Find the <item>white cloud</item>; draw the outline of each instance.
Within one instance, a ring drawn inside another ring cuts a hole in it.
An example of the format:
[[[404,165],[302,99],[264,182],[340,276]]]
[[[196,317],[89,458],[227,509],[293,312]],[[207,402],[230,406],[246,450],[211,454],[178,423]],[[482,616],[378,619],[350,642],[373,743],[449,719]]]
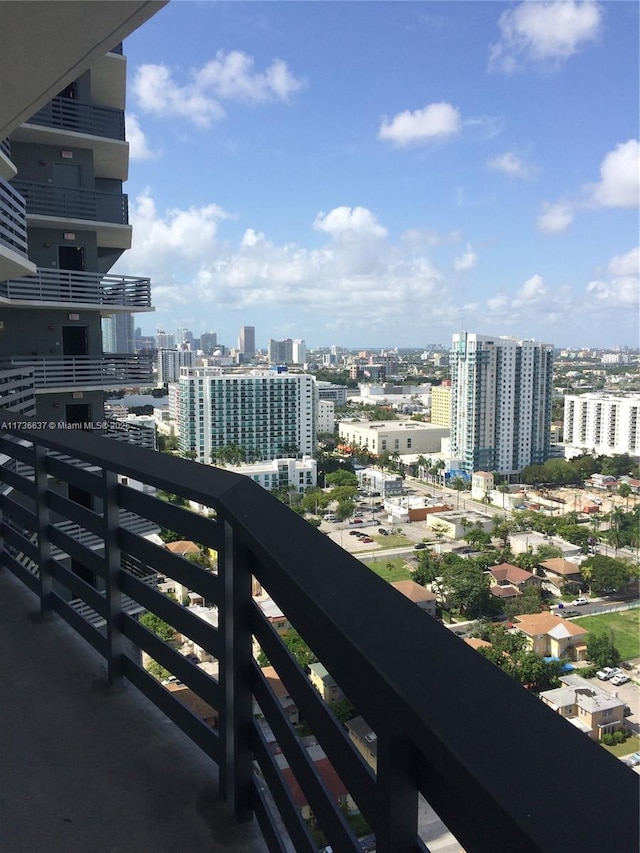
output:
[[[527,280],[516,293],[514,305],[531,305],[539,302],[549,296],[549,292],[544,283],[542,276],[536,274]]]
[[[608,268],[608,272],[612,277],[629,276],[638,276],[640,272],[640,247],[635,247],[624,255],[616,256],[609,262]]]
[[[318,213],[314,222],[314,229],[325,232],[336,238],[341,237],[372,237],[379,238],[387,235],[387,230],[377,222],[376,218],[368,209],[361,207],[349,207],[341,206],[332,210],[326,214],[322,212]]]
[[[635,247],[626,254],[613,257],[607,267],[607,277],[602,279],[589,282],[586,287],[586,291],[594,297],[600,309],[609,309],[635,307],[634,317],[637,323],[637,313],[640,296],[640,247]]]
[[[457,243],[461,241],[462,237],[461,232],[455,229],[445,233],[441,233],[432,229],[428,229],[412,228],[403,233],[400,240],[408,247],[414,250],[419,250],[444,245]]]
[[[213,121],[222,119],[226,113],[220,101],[240,101],[253,104],[271,101],[287,101],[306,84],[303,80],[295,77],[289,70],[285,62],[277,59],[261,73],[254,71],[254,61],[252,57],[238,51],[227,52],[219,51],[215,58],[198,70],[192,70],[188,80],[182,84],[175,81],[172,70],[163,64],[145,64],[136,69],[131,85],[131,90],[141,110],[165,117],[175,116],[185,118],[202,127],[207,127]]]
[[[572,206],[567,202],[561,201],[554,204],[543,202],[542,212],[537,219],[537,228],[544,233],[555,234],[563,232],[569,228],[573,220],[573,211]]]
[[[501,39],[490,47],[489,70],[512,73],[529,63],[541,63],[554,66],[574,55],[584,44],[597,38],[600,31],[602,16],[601,6],[591,0],[551,0],[551,2],[524,2],[501,13],[498,22]]]
[[[478,256],[472,249],[471,244],[467,244],[465,252],[454,260],[454,270],[457,272],[465,272],[474,268],[477,264]]]
[[[255,73],[253,58],[239,51],[224,52],[218,51],[215,58],[207,63],[195,76],[196,85],[204,91],[211,90],[219,99],[238,100],[248,102],[263,102],[275,100],[287,100],[305,86],[304,80],[295,78],[284,61],[277,59],[262,73]]]
[[[589,188],[591,196],[591,203],[603,207],[612,207],[633,208],[638,207],[640,196],[640,143],[635,138],[624,143],[618,144],[615,149],[607,154],[602,162],[600,169],[601,179],[599,183]]]
[[[497,171],[502,173],[511,178],[519,178],[524,179],[532,177],[536,171],[535,167],[526,163],[519,157],[515,153],[508,151],[487,161],[487,168],[492,171]]]
[[[446,138],[459,132],[462,126],[462,121],[459,111],[449,103],[441,102],[427,105],[421,109],[412,112],[406,111],[399,113],[390,120],[384,119],[378,134],[379,139],[388,140],[402,146],[413,143]]]
[[[132,113],[127,113],[126,120],[126,135],[129,146],[129,156],[132,161],[141,161],[155,159],[161,156],[159,151],[153,151],[149,146],[145,135],[141,128],[136,115]]]

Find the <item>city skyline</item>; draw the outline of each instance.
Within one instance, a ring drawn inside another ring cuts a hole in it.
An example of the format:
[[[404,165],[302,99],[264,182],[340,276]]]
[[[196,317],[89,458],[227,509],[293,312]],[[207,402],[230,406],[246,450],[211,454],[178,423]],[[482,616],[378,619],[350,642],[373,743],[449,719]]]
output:
[[[637,345],[638,199],[638,10],[636,4],[566,3],[260,4],[174,3],[166,7],[124,43],[129,62],[127,125],[132,159],[128,184],[134,247],[119,263],[115,271],[151,275],[156,313],[142,318],[144,334],[170,322],[201,332],[212,328],[231,345],[243,323],[261,330],[255,345],[264,348],[267,339],[303,338],[311,349],[324,341],[350,347],[422,347],[426,341],[450,341],[452,334],[466,328],[492,329],[498,335],[554,341],[557,347]]]

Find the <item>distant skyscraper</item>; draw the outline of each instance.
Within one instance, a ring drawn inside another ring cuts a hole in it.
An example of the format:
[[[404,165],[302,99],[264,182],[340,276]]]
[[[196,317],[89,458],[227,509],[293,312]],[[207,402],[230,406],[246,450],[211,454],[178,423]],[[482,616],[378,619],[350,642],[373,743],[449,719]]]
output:
[[[292,347],[292,363],[302,365],[306,363],[306,346],[304,340],[294,340]]]
[[[175,348],[175,337],[173,333],[168,333],[163,329],[158,329],[156,333],[156,349],[171,349]]]
[[[128,313],[119,313],[102,318],[103,351],[109,353],[135,353],[134,319],[132,314]]]
[[[169,349],[167,350],[158,350],[157,357],[157,376],[158,382],[164,384],[178,381],[180,374],[180,368],[184,366],[190,367],[194,365],[195,361],[195,353],[187,349]]]
[[[200,347],[203,352],[208,355],[213,353],[213,352],[217,347],[217,333],[213,332],[202,332],[200,338]]]
[[[194,339],[193,333],[189,330],[185,328],[179,328],[177,331],[177,344],[189,344],[191,348],[193,343]]]
[[[494,337],[464,332],[454,335],[451,353],[451,452],[461,463],[465,472],[489,471],[507,475],[516,474],[529,465],[542,463],[549,457],[553,363],[553,345],[528,340]]]
[[[238,348],[242,353],[248,356],[253,356],[255,353],[255,327],[251,326],[243,326],[240,330]]]

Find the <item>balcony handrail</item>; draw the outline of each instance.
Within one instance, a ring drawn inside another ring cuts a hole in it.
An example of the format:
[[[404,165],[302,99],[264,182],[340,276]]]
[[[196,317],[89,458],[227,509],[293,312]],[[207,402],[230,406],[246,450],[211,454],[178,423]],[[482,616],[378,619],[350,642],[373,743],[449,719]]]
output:
[[[152,373],[152,360],[150,354],[133,354],[129,353],[117,354],[109,353],[98,357],[88,356],[18,356],[8,359],[5,364],[15,367],[29,367],[33,369],[34,383],[37,388],[49,388],[97,384],[106,387],[122,387],[126,385],[139,385],[150,381]]]
[[[35,274],[7,280],[0,282],[0,298],[25,301],[84,303],[94,305],[116,305],[130,307],[134,309],[151,307],[151,288],[150,279],[146,277],[109,274],[74,270],[38,268]]]
[[[26,212],[26,203],[22,195],[10,184],[5,180],[0,178],[0,243],[22,255],[27,258],[28,250]]]
[[[27,124],[43,126],[109,138],[120,141],[125,141],[125,131],[124,112],[116,108],[86,103],[73,99],[58,96],[49,102],[29,119]]]
[[[25,198],[27,215],[36,215],[80,219],[124,225],[128,225],[128,198],[126,194],[75,188],[70,188],[25,181],[13,181],[13,186]]]
[[[41,555],[48,553],[48,512],[63,513],[104,537],[107,635],[96,635],[51,590],[47,558],[41,558],[39,583],[23,580],[108,658],[110,672],[121,671],[221,764],[222,789],[240,819],[255,810],[271,850],[284,850],[251,767],[257,760],[298,851],[314,849],[251,716],[251,694],[257,695],[266,716],[336,850],[358,850],[310,767],[251,658],[251,636],[256,633],[292,696],[318,729],[319,739],[376,834],[378,853],[400,853],[423,849],[417,841],[417,796],[421,792],[466,849],[598,853],[610,844],[610,825],[601,815],[616,814],[615,848],[622,853],[638,850],[637,791],[634,774],[375,575],[246,477],[107,440],[91,433],[22,428],[8,430],[0,441],[2,452],[34,463],[37,484],[22,482],[12,471],[0,471],[6,484],[32,494]],[[348,742],[273,631],[261,619],[250,597],[252,574],[262,584],[378,735],[378,770],[375,776],[348,749]],[[157,566],[218,603],[220,629],[202,625],[191,613],[129,575],[120,567],[120,552],[159,562]],[[167,692],[122,651],[120,631],[220,710],[220,730],[216,736],[177,707]],[[119,598],[123,593],[210,648],[220,662],[220,682],[214,682],[124,613]],[[217,577],[118,526],[117,511],[127,509],[219,551]],[[47,473],[60,478],[64,470],[61,460],[49,461],[49,449],[100,466],[102,475],[70,466],[64,476],[103,499],[104,511],[94,513],[53,493]],[[214,509],[214,521],[117,483],[120,474]],[[7,494],[0,501],[4,516],[25,512]],[[563,832],[570,803],[581,815]],[[19,541],[20,535],[3,523],[4,536]],[[20,575],[5,548],[5,565]],[[33,449],[16,443],[12,436],[33,443]]]

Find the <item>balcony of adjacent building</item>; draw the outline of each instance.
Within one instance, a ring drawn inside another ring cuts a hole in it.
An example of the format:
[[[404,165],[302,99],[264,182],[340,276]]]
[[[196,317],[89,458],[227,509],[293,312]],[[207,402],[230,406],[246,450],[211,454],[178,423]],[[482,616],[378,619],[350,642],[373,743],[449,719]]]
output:
[[[128,179],[129,146],[125,140],[125,125],[123,109],[81,102],[72,98],[59,96],[47,104],[12,134],[12,141],[41,145],[52,145],[62,148],[90,148],[93,152],[93,166],[96,177],[114,178],[123,181]]]
[[[120,311],[127,312],[139,312],[152,311],[150,279],[146,277],[105,274],[67,269],[38,268],[34,275],[27,275],[0,281],[0,306],[15,307],[49,307],[84,310],[98,308],[105,316]]]
[[[148,385],[152,380],[152,364],[151,355],[123,353],[121,354],[104,354],[100,356],[81,355],[53,356],[24,356],[5,359],[0,366],[9,369],[29,369],[33,371],[34,384],[38,393],[57,392],[64,390],[80,391],[101,390]]]
[[[342,853],[406,853],[426,850],[537,853],[636,853],[638,846],[637,779],[633,773],[448,630],[248,478],[105,439],[91,433],[7,427],[0,434],[2,458],[21,465],[0,467],[1,550],[0,663],[4,668],[1,730],[7,743],[0,766],[0,784],[21,793],[0,823],[0,846],[11,851],[92,849],[268,851],[314,853],[325,844]],[[364,720],[369,761],[280,639],[275,614],[284,614]],[[123,510],[155,524],[216,558],[205,566],[150,540],[121,522]],[[163,591],[169,586],[188,591],[208,606],[174,600]],[[163,635],[131,611],[131,602],[162,620]],[[145,582],[131,565],[153,566],[158,583]],[[92,499],[82,503],[64,497],[64,488],[80,490]],[[261,669],[253,653],[259,647],[274,670]],[[132,480],[164,491],[164,496],[131,487]],[[60,553],[71,556],[83,574],[57,559]],[[271,609],[263,609],[254,594],[270,595]],[[310,734],[304,737],[291,713],[292,706]],[[207,509],[206,515],[189,510],[188,500]],[[615,838],[610,824],[602,815],[615,815]],[[52,519],[67,518],[65,531]]]
[[[128,198],[126,194],[50,185],[24,181],[14,181],[12,187],[25,199],[28,226],[35,228],[54,228],[72,231],[86,229],[88,223],[97,236],[97,245],[120,249],[128,249],[131,245],[131,227],[128,223]]]
[[[27,225],[26,205],[24,197],[2,177],[0,177],[0,278],[6,278],[28,274],[34,272],[36,267],[28,258]],[[5,170],[8,177],[11,170]]]

